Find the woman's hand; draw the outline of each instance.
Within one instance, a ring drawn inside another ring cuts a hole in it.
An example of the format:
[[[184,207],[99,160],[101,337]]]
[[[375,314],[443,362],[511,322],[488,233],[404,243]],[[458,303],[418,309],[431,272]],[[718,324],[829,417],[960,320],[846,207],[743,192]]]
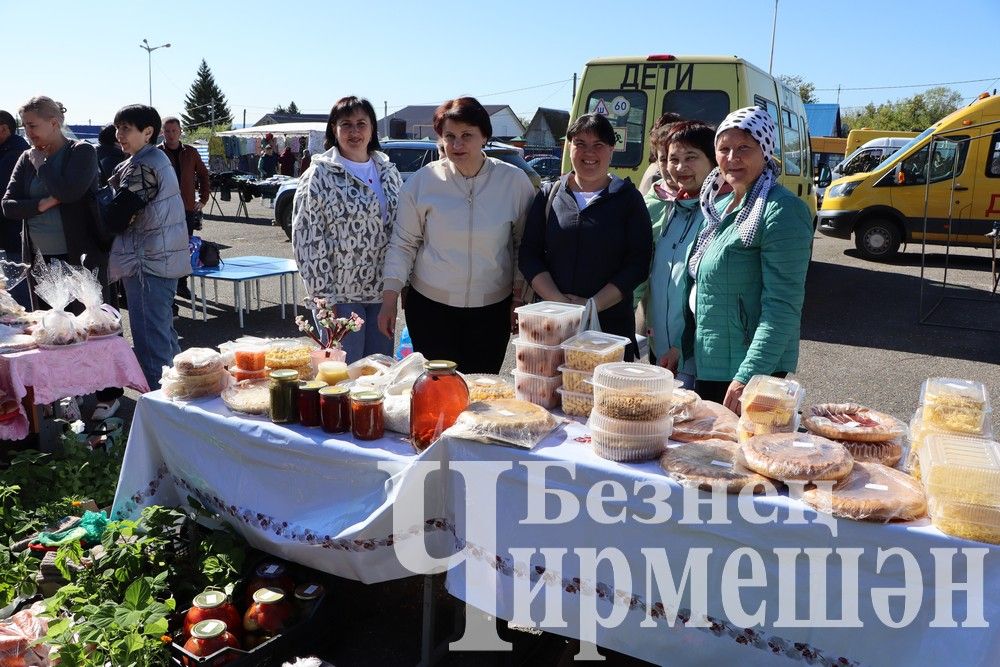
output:
[[[39,201],[38,206],[38,212],[43,213],[48,210],[57,206],[61,203],[57,198],[50,196],[44,198]]]
[[[588,299],[570,294],[563,295],[567,302],[571,304],[578,305],[586,305]]]
[[[398,311],[397,310],[397,293],[393,291],[386,291],[383,296],[383,303],[377,318],[377,323],[379,331],[389,338],[394,339],[395,328]]]
[[[666,354],[662,355],[657,362],[658,365],[667,369],[676,374],[681,351],[675,347],[671,347]]]
[[[723,405],[737,415],[741,415],[741,406],[740,401],[745,385],[737,380],[733,380],[727,390],[724,400]]]

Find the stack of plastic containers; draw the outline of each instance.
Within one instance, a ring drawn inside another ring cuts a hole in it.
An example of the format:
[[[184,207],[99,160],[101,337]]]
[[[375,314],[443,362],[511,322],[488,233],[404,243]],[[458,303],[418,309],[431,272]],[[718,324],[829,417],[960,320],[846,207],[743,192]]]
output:
[[[741,415],[737,429],[738,440],[742,445],[755,435],[778,433],[792,433],[798,430],[800,421],[799,412],[805,393],[800,384],[793,380],[764,375],[752,376],[741,396]]]
[[[586,417],[590,415],[593,404],[593,388],[591,384],[595,368],[601,364],[623,361],[626,346],[630,341],[625,337],[594,331],[586,331],[563,342],[561,346],[565,354],[564,364],[557,369],[562,373],[562,387],[559,391],[562,397],[562,409],[565,414]]]
[[[259,343],[239,343],[233,349],[233,364],[228,369],[237,381],[248,380],[266,380],[268,370],[265,366],[266,345]]]
[[[993,437],[991,421],[987,418],[992,411],[985,386],[980,382],[949,378],[929,378],[922,384],[920,404],[910,424],[910,451],[907,460],[907,469],[913,477],[921,478],[921,466],[920,457],[927,439],[932,435],[963,435],[989,440]]]
[[[663,367],[626,362],[615,362],[598,365],[594,371],[592,381],[594,406],[588,421],[592,434],[592,444],[595,452],[604,458],[622,462],[655,459],[663,453],[672,431],[672,418],[670,414],[674,386],[672,373]]]
[[[949,535],[980,541],[1000,544],[1000,443],[981,438],[949,434],[934,434],[926,436],[920,456],[923,480],[928,498],[928,506],[933,525]]]
[[[516,397],[549,409],[556,407],[559,401],[558,391],[563,381],[558,369],[563,362],[563,351],[561,344],[573,335],[579,325],[585,307],[576,305],[553,302],[541,302],[516,308],[520,336],[514,338],[516,369],[513,373]]]

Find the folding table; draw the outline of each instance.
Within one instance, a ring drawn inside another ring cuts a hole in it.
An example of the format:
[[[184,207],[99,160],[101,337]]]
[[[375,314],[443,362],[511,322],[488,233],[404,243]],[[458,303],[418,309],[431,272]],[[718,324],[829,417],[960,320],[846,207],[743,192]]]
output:
[[[290,276],[293,313],[297,313],[297,287],[295,276],[298,272],[296,261],[289,259],[261,256],[245,256],[233,258],[224,258],[219,267],[202,267],[192,271],[192,277],[200,280],[202,319],[207,320],[207,313],[205,281],[209,279],[215,281],[215,302],[218,303],[218,281],[228,281],[233,283],[234,295],[234,304],[238,314],[240,329],[244,327],[244,310],[249,310],[252,301],[251,286],[257,284],[257,308],[260,309],[260,278],[278,277],[280,281],[280,295],[281,317],[285,319],[285,308],[288,291],[285,281]],[[193,291],[191,304],[192,316],[197,319],[197,296]],[[245,292],[244,302],[244,292],[239,288],[243,285]]]

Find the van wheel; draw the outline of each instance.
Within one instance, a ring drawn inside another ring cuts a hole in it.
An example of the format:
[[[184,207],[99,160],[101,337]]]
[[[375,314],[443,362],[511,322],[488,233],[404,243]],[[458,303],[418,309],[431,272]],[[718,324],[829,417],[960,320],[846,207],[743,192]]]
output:
[[[884,261],[894,256],[898,251],[901,241],[901,234],[896,224],[890,220],[878,218],[874,218],[863,222],[855,231],[855,245],[860,254],[864,259],[872,261]]]

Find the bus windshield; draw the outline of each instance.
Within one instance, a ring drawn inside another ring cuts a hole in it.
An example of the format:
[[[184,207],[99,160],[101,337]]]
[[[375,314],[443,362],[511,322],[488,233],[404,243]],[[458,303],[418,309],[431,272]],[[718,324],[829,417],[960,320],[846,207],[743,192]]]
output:
[[[870,171],[877,171],[890,163],[898,156],[910,150],[915,145],[921,141],[935,130],[935,126],[931,126],[909,141],[886,158]]]

